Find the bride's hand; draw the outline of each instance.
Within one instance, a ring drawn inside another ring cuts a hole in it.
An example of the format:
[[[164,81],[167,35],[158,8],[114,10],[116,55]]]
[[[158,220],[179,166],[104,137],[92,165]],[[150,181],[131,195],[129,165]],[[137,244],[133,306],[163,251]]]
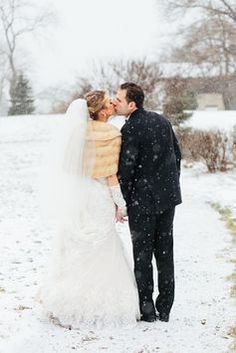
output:
[[[126,220],[127,222],[127,217],[124,217],[118,207],[116,207],[116,212],[115,214],[116,222],[119,222],[123,224]]]

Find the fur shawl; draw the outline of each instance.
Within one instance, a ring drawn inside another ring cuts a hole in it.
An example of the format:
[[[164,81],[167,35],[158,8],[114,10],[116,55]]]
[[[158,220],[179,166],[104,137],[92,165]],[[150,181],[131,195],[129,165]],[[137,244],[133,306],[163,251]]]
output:
[[[98,121],[89,121],[88,124],[86,140],[84,155],[84,164],[85,174],[93,178],[101,178],[116,174],[118,170],[118,166],[120,150],[121,146],[121,133],[117,128],[110,124]]]

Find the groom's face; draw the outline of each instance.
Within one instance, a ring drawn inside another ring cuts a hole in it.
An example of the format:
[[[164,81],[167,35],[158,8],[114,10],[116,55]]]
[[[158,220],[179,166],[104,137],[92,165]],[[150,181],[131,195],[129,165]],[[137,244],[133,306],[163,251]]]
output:
[[[122,115],[127,116],[132,112],[132,103],[128,103],[126,99],[126,92],[128,92],[124,89],[119,89],[117,92],[116,97],[114,102],[115,108],[115,110],[118,115]]]

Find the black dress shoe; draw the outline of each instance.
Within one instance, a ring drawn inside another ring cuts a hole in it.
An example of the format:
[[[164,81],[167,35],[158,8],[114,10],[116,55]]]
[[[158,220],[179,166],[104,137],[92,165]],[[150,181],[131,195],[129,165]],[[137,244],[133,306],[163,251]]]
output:
[[[157,319],[164,322],[168,322],[169,320],[169,314],[163,313],[158,313],[157,315]]]
[[[142,315],[140,320],[143,321],[149,322],[153,322],[157,320],[157,316],[154,314],[150,315]]]

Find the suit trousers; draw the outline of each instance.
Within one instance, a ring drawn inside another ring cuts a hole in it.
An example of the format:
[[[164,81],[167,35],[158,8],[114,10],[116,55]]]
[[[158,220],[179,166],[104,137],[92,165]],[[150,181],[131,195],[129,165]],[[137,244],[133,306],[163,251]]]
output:
[[[140,311],[142,316],[146,316],[155,314],[155,309],[152,296],[154,284],[153,277],[153,269],[152,260],[154,255],[158,276],[158,287],[159,293],[156,299],[155,305],[158,313],[169,314],[174,300],[174,286],[175,288],[174,273],[173,246],[173,223],[175,207],[158,214],[141,214],[136,207],[131,207],[128,211],[130,229],[132,238],[134,261],[134,270],[139,294],[140,306]]]

